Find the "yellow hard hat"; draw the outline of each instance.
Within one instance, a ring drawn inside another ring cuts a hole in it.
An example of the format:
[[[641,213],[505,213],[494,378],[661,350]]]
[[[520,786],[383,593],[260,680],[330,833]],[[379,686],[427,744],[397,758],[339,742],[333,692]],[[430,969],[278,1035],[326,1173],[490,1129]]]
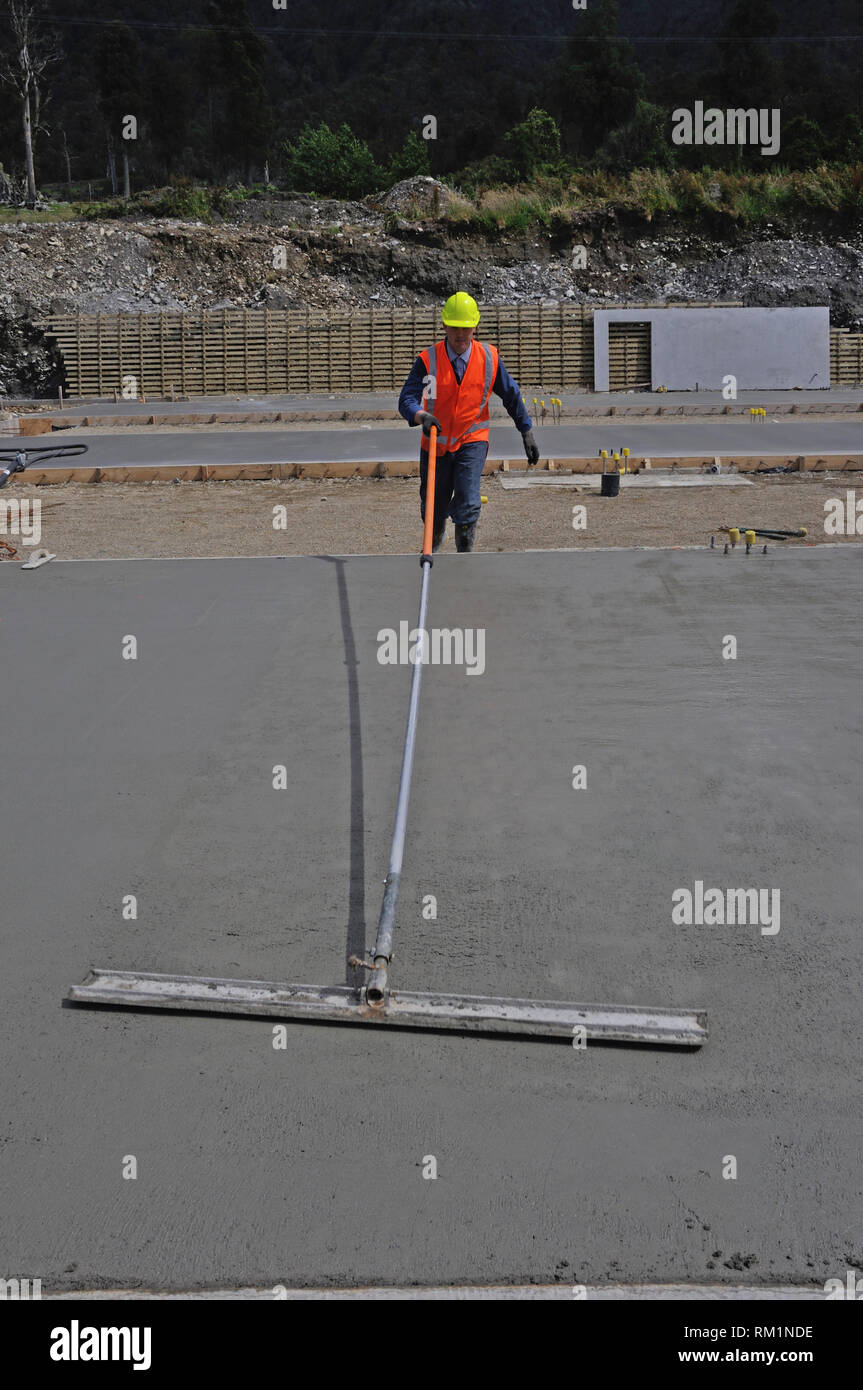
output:
[[[479,323],[480,313],[476,302],[471,296],[464,292],[457,292],[449,297],[442,310],[442,320],[445,325],[456,327],[474,327]]]

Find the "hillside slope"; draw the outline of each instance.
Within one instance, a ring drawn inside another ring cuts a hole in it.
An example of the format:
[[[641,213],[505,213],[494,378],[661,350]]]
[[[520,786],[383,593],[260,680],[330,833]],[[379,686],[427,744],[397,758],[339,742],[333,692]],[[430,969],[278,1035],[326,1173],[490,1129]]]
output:
[[[787,224],[716,232],[699,223],[667,220],[660,224],[613,211],[575,214],[567,230],[532,229],[522,234],[464,232],[433,218],[409,223],[367,203],[342,203],[297,196],[290,199],[250,200],[238,206],[235,221],[212,226],[172,219],[0,226],[0,391],[13,395],[40,393],[56,384],[56,365],[38,327],[47,314],[63,312],[131,312],[236,306],[327,310],[439,303],[457,287],[488,303],[732,300],[755,305],[828,304],[834,326],[863,328],[863,230],[859,223],[822,214]],[[587,269],[573,269],[573,247],[587,246]],[[286,247],[286,268],[273,270],[273,246]]]

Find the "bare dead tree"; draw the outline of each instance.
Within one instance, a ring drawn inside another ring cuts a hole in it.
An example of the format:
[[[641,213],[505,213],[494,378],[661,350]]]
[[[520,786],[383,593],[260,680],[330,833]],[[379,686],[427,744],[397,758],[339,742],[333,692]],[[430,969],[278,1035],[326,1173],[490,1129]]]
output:
[[[61,130],[63,148],[63,153],[66,172],[67,195],[71,200],[72,192],[72,181],[71,160],[68,146],[66,130],[64,126]]]
[[[43,108],[46,70],[61,57],[61,51],[54,38],[42,29],[43,8],[42,0],[5,0],[7,23],[11,36],[10,52],[0,60],[0,83],[14,88],[20,104],[25,158],[26,183],[25,202],[28,208],[34,208],[37,199],[34,152],[36,132],[40,129]]]

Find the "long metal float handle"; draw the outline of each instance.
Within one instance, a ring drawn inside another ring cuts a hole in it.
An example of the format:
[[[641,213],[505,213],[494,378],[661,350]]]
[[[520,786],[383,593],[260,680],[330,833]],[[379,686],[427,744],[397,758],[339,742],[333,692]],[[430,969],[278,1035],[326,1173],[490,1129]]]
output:
[[[432,425],[429,437],[429,452],[426,491],[423,548],[420,560],[422,575],[418,625],[418,638],[415,649],[406,733],[389,865],[373,954],[373,968],[369,976],[366,991],[367,1002],[381,1007],[385,1002],[388,990],[388,968],[391,958],[396,905],[399,891],[417,730],[419,697],[423,665],[426,618],[433,542],[436,465],[437,429]]]

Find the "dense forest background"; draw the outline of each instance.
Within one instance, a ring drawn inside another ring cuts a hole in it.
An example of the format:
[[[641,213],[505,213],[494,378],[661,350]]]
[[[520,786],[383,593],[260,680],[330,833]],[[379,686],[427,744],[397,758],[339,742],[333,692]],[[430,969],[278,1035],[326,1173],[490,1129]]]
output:
[[[122,193],[125,155],[133,189],[189,179],[218,185],[268,181],[299,188],[312,181],[316,149],[344,196],[361,194],[389,179],[426,171],[458,181],[514,181],[548,169],[721,166],[805,168],[826,161],[863,163],[863,6],[859,0],[661,0],[590,0],[584,13],[562,0],[193,0],[17,0],[35,9],[32,47],[50,57],[36,81],[38,110],[33,115],[37,186]],[[780,108],[782,151],[772,162],[752,149],[671,145],[671,111],[698,101],[717,106]],[[0,58],[7,77],[0,89],[0,163],[17,182],[24,178],[21,96],[15,85],[16,48],[9,28],[10,0],[0,0]],[[123,141],[120,127],[127,114],[137,118],[136,140]],[[422,141],[423,119],[437,117],[437,139]]]

